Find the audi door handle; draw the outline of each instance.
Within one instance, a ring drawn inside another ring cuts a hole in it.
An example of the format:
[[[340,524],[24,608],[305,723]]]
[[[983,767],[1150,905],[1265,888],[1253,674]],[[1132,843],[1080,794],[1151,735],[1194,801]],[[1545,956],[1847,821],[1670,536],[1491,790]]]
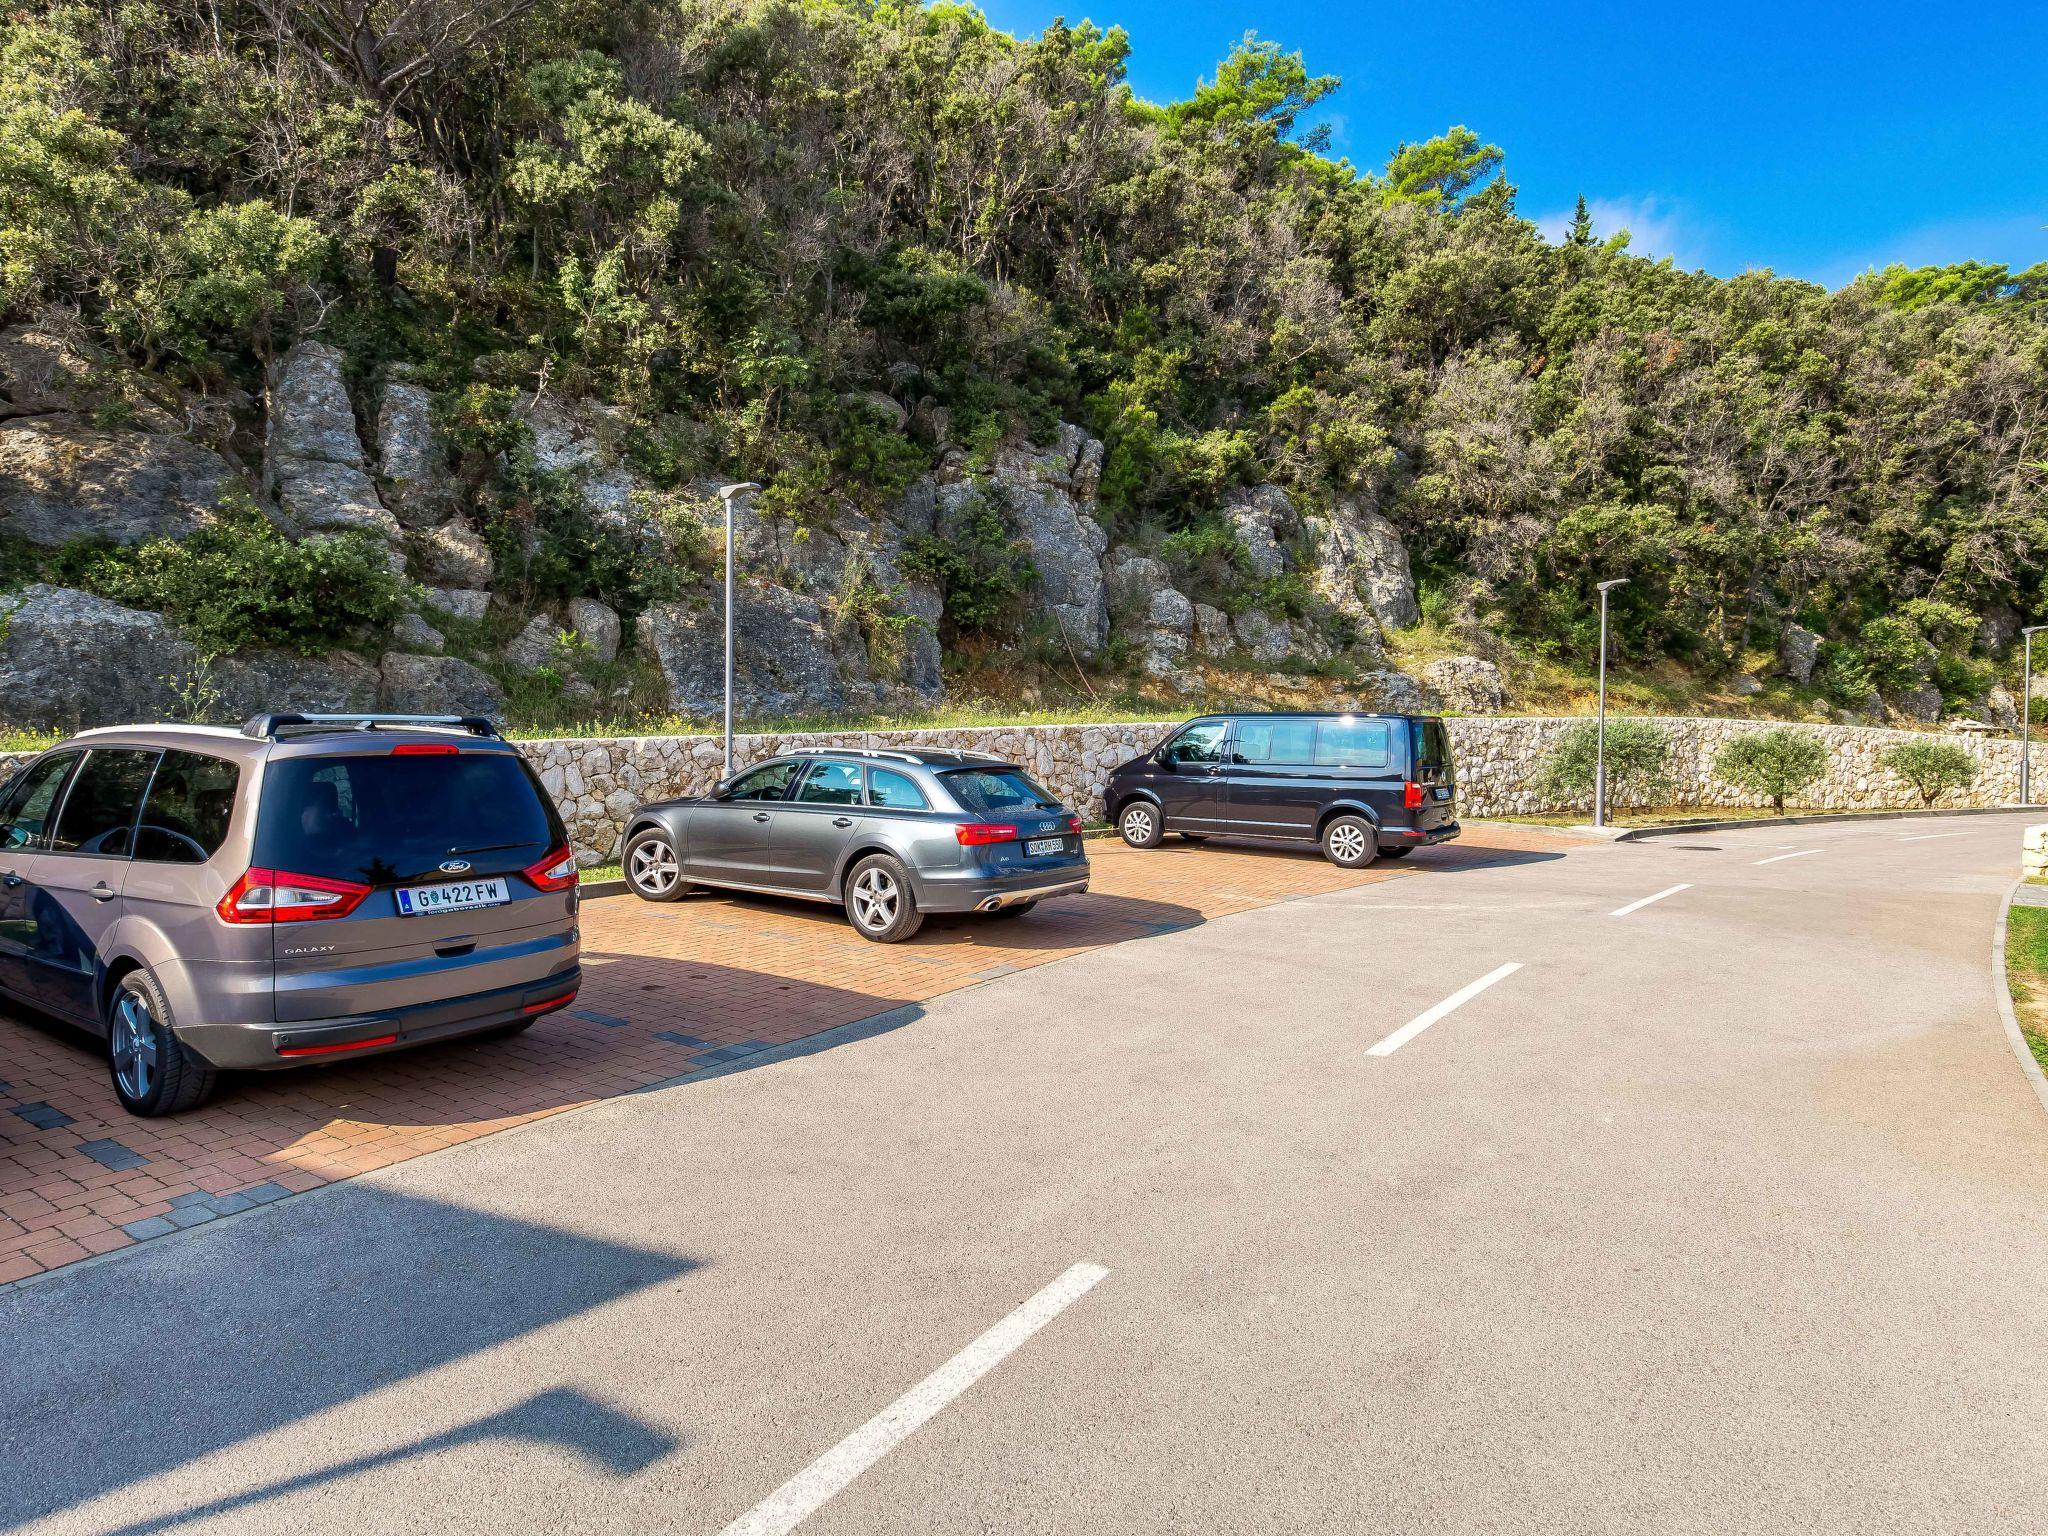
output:
[[[95,901],[105,902],[114,899],[117,893],[102,881],[90,889],[88,893]]]
[[[850,827],[854,823],[852,818],[842,816],[834,818],[832,823],[835,827],[842,828]]]
[[[766,822],[770,820],[770,813],[760,812],[754,814],[752,819],[757,822]]]

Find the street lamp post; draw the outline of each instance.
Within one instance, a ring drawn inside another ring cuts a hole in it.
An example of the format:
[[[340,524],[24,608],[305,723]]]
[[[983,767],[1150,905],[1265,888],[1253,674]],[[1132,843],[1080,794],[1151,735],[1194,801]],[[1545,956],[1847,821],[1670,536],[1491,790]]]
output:
[[[1599,681],[1598,686],[1598,722],[1596,730],[1596,765],[1594,803],[1594,827],[1606,827],[1606,794],[1605,749],[1607,650],[1609,592],[1626,583],[1626,579],[1611,579],[1597,583],[1600,597]]]
[[[761,490],[761,486],[751,481],[720,486],[718,493],[723,505],[725,558],[724,573],[725,619],[724,650],[723,761],[722,777],[729,779],[733,771],[734,685],[734,531],[733,504],[736,496]]]
[[[2031,803],[2030,764],[2031,688],[2031,647],[2033,635],[2043,631],[2047,626],[2038,625],[2023,628],[2023,688],[2020,709],[2022,721],[2022,755],[2019,778],[2019,803],[2024,806]]]

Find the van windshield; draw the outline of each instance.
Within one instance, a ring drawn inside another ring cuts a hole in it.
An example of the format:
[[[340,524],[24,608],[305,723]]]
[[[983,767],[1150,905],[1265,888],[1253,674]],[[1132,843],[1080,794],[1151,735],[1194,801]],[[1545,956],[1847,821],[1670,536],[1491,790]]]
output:
[[[445,876],[443,863],[468,863],[466,874],[488,876],[524,870],[567,841],[560,819],[522,759],[503,752],[440,755],[364,755],[274,759],[265,773],[254,857],[257,867],[378,885]]]

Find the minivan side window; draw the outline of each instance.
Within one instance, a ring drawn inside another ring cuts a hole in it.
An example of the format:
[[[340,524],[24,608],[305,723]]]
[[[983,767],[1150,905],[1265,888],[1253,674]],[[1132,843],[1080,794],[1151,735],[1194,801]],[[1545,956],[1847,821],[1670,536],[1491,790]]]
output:
[[[122,857],[128,856],[137,814],[159,754],[152,750],[122,749],[93,749],[72,781],[55,827],[44,845],[53,852]]]
[[[81,758],[78,752],[65,752],[46,757],[22,770],[0,796],[0,850],[31,849],[41,846],[68,775]]]
[[[1314,761],[1315,722],[1308,720],[1241,719],[1237,723],[1235,743],[1232,749],[1232,762],[1244,764],[1268,764],[1282,766],[1304,766]]]
[[[1391,766],[1393,758],[1393,727],[1390,721],[1367,719],[1335,719],[1317,723],[1316,764],[1324,766],[1369,769],[1383,769]]]
[[[239,783],[239,768],[231,762],[186,752],[166,751],[147,798],[137,836],[135,856],[140,861],[202,865],[220,850],[226,839]]]
[[[1173,740],[1162,754],[1162,761],[1172,764],[1222,763],[1227,722],[1201,722],[1189,727]]]

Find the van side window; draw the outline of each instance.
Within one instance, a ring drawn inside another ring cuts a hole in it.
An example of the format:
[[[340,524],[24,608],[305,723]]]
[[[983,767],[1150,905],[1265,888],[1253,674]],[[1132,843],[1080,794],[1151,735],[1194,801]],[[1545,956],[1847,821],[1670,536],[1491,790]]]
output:
[[[1232,760],[1237,763],[1294,766],[1308,765],[1314,760],[1315,722],[1308,720],[1245,719],[1238,721]]]
[[[1197,724],[1189,727],[1174,739],[1162,755],[1162,760],[1171,764],[1221,763],[1227,727],[1225,722],[1217,721]]]
[[[0,850],[43,847],[48,827],[66,780],[82,754],[71,751],[46,757],[19,772],[0,797]]]
[[[1319,722],[1316,728],[1316,764],[1323,766],[1369,769],[1383,769],[1392,765],[1393,725],[1385,720],[1339,719]]]
[[[217,853],[226,840],[239,782],[239,768],[232,763],[194,753],[166,751],[145,804],[134,856],[141,861],[165,863],[203,864]]]

